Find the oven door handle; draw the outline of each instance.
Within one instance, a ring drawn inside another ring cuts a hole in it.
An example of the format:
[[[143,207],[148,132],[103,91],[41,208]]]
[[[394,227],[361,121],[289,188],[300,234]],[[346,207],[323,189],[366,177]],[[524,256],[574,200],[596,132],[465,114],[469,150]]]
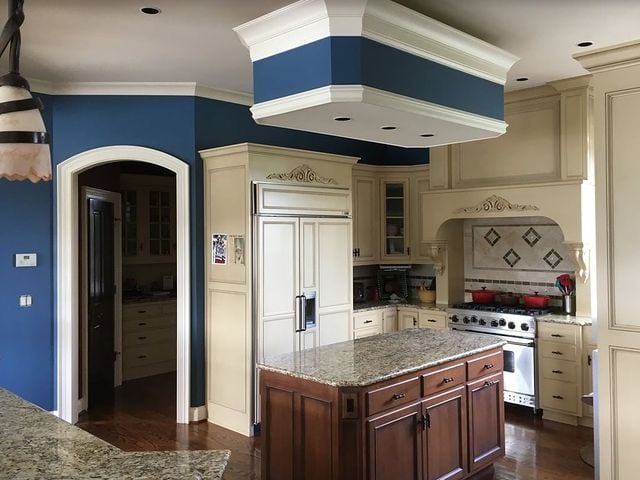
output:
[[[496,337],[500,337],[509,344],[527,347],[534,347],[535,343],[533,340],[527,339],[518,338],[505,335],[498,333],[492,333],[470,329],[465,328],[461,328],[451,327],[452,330],[463,332],[467,332],[476,334],[489,335]]]

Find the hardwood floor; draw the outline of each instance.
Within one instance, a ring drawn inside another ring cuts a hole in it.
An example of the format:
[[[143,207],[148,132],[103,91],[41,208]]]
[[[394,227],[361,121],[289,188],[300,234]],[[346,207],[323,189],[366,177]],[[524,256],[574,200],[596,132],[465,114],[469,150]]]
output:
[[[77,426],[126,451],[225,449],[231,450],[231,458],[223,480],[260,479],[260,438],[251,439],[206,422],[188,425],[176,425],[175,420],[175,374],[166,374],[128,382],[116,390],[113,402],[100,405],[81,416]],[[496,463],[495,480],[580,480],[593,478],[593,469],[582,462],[578,454],[580,447],[592,442],[592,430],[584,427],[573,427],[543,420],[532,415],[530,410],[508,407],[506,418],[506,456]]]

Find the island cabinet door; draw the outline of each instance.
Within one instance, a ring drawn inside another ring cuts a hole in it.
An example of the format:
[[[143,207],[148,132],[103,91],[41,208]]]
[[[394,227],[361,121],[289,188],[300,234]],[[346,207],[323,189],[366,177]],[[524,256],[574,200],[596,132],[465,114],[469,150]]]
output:
[[[485,377],[467,385],[468,393],[469,435],[470,461],[470,471],[473,472],[486,466],[504,454],[504,406],[502,372],[494,375]]]
[[[426,428],[426,454],[424,458],[424,480],[454,480],[464,478],[468,471],[467,438],[467,407],[465,386],[463,386],[452,391],[430,398],[423,402]]]
[[[392,412],[377,418],[367,421],[368,448],[367,459],[368,474],[366,480],[422,480],[423,448],[423,418],[422,405],[418,403]]]

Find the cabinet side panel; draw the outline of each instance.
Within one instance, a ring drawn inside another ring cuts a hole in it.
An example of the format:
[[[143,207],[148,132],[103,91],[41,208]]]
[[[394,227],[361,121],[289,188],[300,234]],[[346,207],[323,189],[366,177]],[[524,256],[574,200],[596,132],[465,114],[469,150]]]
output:
[[[265,459],[263,466],[266,480],[294,480],[294,454],[295,450],[294,439],[294,392],[269,386],[265,386],[262,392],[264,398],[265,406],[263,413],[263,422],[265,422],[263,455]]]
[[[300,427],[302,454],[300,459],[301,469],[301,478],[308,480],[329,480],[333,478],[332,470],[333,462],[333,440],[334,436],[332,419],[333,411],[333,403],[329,400],[319,399],[301,394],[300,403]]]

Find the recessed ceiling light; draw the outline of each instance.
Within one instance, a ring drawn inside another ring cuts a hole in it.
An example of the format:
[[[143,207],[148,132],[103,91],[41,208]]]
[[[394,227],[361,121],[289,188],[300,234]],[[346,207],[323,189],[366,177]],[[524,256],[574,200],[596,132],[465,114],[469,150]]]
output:
[[[381,129],[384,130],[394,130],[398,128],[395,126],[382,126]]]
[[[161,13],[161,11],[159,8],[153,7],[144,7],[140,9],[141,12],[148,15],[155,15]]]
[[[435,135],[430,133],[424,133],[426,134],[422,134],[419,136],[426,138],[432,137]]]
[[[516,81],[520,82],[524,82],[529,80],[529,78],[527,77],[518,77],[520,78],[516,78]]]
[[[593,45],[593,42],[589,41],[584,41],[577,44],[578,47],[585,48]]]
[[[340,122],[344,122],[351,121],[351,117],[341,116],[340,117],[336,117],[335,116],[334,121]]]

